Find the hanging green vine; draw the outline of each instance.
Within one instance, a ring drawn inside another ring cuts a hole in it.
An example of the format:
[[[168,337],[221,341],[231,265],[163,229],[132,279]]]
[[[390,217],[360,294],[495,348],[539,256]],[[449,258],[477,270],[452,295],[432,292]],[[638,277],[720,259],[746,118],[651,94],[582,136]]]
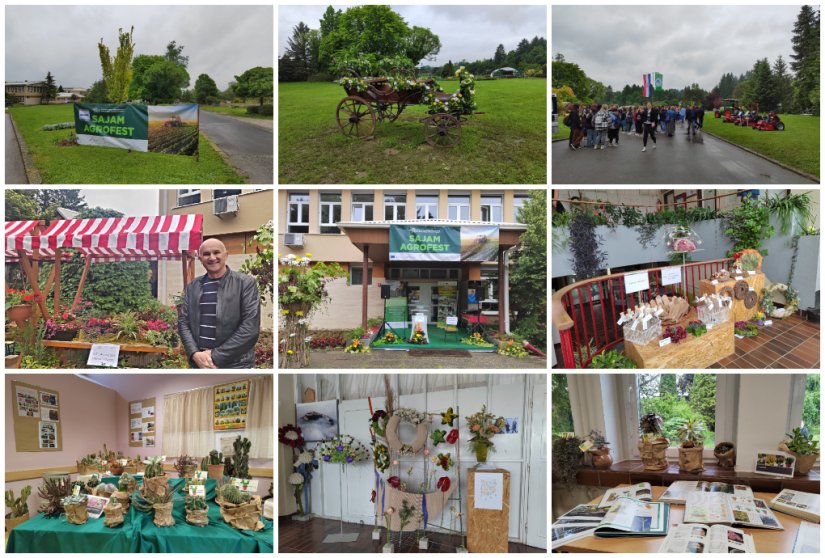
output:
[[[747,249],[753,249],[758,251],[764,256],[768,255],[767,249],[762,249],[762,241],[771,238],[774,234],[774,229],[770,224],[770,212],[767,205],[757,199],[747,197],[742,200],[740,205],[725,215],[725,235],[729,237],[733,245],[732,250],[728,251],[727,256],[731,257],[734,253]]]

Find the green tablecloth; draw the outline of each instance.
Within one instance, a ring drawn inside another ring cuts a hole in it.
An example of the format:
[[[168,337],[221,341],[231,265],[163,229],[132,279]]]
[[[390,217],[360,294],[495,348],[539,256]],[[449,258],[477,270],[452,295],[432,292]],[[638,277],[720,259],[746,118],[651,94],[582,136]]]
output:
[[[141,513],[131,505],[122,525],[115,528],[103,527],[104,515],[97,519],[90,518],[84,525],[73,525],[68,523],[64,517],[49,519],[40,514],[10,531],[6,550],[10,553],[44,553],[67,552],[85,553],[112,552],[197,552],[201,553],[228,552],[243,553],[262,552],[271,553],[275,550],[273,522],[263,519],[264,529],[257,532],[237,530],[225,523],[220,516],[220,509],[213,501],[209,501],[209,524],[203,528],[185,523],[185,510],[182,496],[179,492],[175,497],[173,516],[176,522],[174,526],[161,528],[154,525],[152,513]],[[215,481],[210,478],[207,482],[207,499],[210,492],[214,499]],[[170,484],[182,484],[185,479],[170,479]]]

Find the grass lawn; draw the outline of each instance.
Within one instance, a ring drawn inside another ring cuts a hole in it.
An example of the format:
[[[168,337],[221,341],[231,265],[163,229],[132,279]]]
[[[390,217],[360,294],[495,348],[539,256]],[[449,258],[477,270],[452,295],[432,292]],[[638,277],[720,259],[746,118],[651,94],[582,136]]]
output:
[[[373,141],[360,141],[344,136],[339,130],[336,120],[336,108],[346,94],[340,85],[328,83],[279,83],[279,183],[502,183],[543,184],[547,182],[546,123],[546,79],[515,79],[476,82],[476,101],[481,114],[472,116],[462,125],[460,142],[455,148],[434,148],[425,143],[423,124],[419,121],[426,116],[426,107],[418,105],[408,106],[394,123],[377,123]],[[448,93],[457,90],[457,81],[445,81],[442,85]]]
[[[270,115],[248,114],[245,107],[225,106],[220,106],[200,105],[200,109],[204,111],[227,114],[229,115],[248,118],[252,118],[268,120],[272,120],[274,116]]]
[[[567,126],[563,124],[562,120],[565,116],[561,116],[559,120],[558,127],[558,131],[552,135],[552,140],[569,139],[570,130]]]
[[[56,141],[70,137],[74,130],[41,131],[42,125],[73,121],[73,105],[18,106],[8,109],[12,116],[30,151],[45,184],[229,184],[244,183],[244,178],[223,160],[204,136],[200,133],[200,161],[196,157],[132,151],[115,148],[76,145],[63,147],[56,145]]]
[[[711,112],[707,112],[704,121],[704,129],[727,140],[755,151],[797,169],[819,177],[820,161],[820,120],[819,116],[783,115],[779,116],[787,128],[781,132],[762,132],[751,129],[723,123],[722,119],[716,119]]]

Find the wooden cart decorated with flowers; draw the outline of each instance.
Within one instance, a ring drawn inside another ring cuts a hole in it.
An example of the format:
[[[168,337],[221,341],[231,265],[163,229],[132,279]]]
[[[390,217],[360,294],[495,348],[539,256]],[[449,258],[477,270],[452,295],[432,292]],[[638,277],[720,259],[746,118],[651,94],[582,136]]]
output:
[[[461,125],[466,116],[475,113],[474,76],[462,67],[455,73],[460,85],[458,91],[452,94],[444,92],[434,78],[417,79],[391,76],[379,77],[363,77],[355,70],[348,70],[349,75],[339,80],[348,95],[338,103],[336,118],[341,132],[348,137],[366,140],[373,139],[377,122],[394,122],[408,105],[424,105],[428,107],[427,116],[421,119],[424,129],[425,142],[434,147],[452,147],[458,144],[461,138]]]

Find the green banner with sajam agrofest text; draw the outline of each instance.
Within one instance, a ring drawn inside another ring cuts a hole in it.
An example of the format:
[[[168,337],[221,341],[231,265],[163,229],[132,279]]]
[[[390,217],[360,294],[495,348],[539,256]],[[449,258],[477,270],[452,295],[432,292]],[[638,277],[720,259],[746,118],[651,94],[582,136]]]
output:
[[[456,226],[394,225],[390,225],[389,244],[389,261],[433,261],[456,262],[461,261],[461,244],[460,227]]]

